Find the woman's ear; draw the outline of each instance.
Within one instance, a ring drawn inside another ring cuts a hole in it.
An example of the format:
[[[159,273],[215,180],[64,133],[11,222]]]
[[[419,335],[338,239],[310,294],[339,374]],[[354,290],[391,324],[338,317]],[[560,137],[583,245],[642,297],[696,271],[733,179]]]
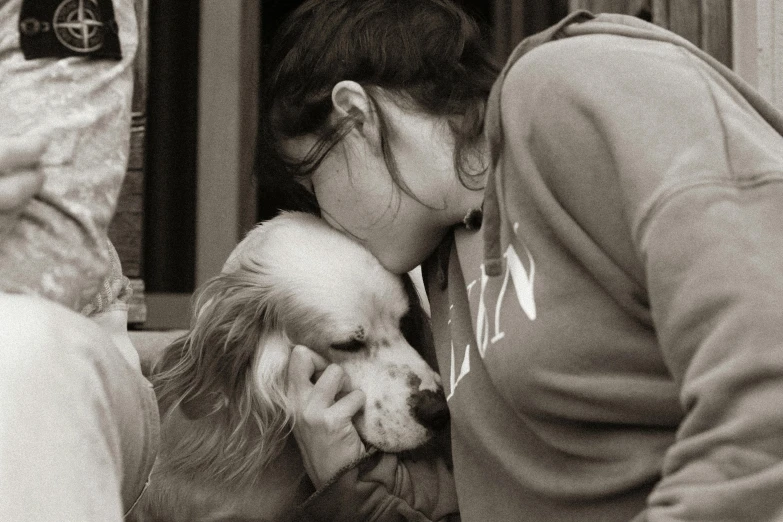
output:
[[[347,117],[353,120],[355,125],[354,130],[367,141],[373,151],[380,151],[380,122],[373,101],[364,87],[354,81],[344,80],[336,84],[332,90],[332,102],[336,116],[340,119]]]

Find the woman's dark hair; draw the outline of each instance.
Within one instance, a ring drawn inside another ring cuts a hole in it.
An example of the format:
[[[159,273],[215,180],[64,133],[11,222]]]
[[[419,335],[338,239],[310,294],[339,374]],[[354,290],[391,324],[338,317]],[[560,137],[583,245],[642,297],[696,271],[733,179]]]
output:
[[[310,175],[355,123],[350,115],[337,123],[330,122],[332,88],[341,80],[352,80],[363,86],[369,95],[380,124],[382,153],[393,179],[402,190],[414,197],[401,179],[388,143],[388,126],[377,102],[378,89],[392,96],[395,101],[428,114],[447,117],[455,139],[455,167],[463,184],[470,188],[481,188],[470,182],[477,168],[470,163],[482,133],[485,103],[498,72],[475,21],[448,0],[308,0],[291,14],[275,37],[268,57],[270,66],[263,94],[259,139],[260,169],[270,169],[291,179]],[[281,140],[309,134],[318,136],[317,143],[304,159],[287,158],[276,145]]]

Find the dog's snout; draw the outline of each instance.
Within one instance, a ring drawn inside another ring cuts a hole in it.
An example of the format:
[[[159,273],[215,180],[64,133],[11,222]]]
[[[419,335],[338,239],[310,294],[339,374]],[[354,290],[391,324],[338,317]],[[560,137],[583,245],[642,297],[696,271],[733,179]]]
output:
[[[413,396],[413,414],[417,421],[425,427],[436,431],[444,428],[448,422],[450,417],[447,403],[442,389],[437,391],[424,390],[417,393]]]

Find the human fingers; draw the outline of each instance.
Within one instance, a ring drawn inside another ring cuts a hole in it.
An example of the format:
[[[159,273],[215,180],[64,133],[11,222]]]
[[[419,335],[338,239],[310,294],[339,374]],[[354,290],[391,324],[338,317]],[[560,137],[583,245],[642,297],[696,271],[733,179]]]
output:
[[[335,402],[335,398],[345,385],[346,379],[344,370],[338,365],[334,364],[330,364],[324,370],[322,374],[312,387],[308,406],[317,411],[324,410],[332,406]]]
[[[46,148],[46,140],[41,136],[36,135],[30,136],[7,138],[0,138],[0,173],[8,172],[14,170],[34,166],[38,163]]]
[[[315,352],[302,345],[298,345],[293,347],[288,363],[287,374],[289,389],[294,393],[298,394],[310,390],[313,386],[311,380],[314,374],[325,370],[329,364],[326,360]]]
[[[293,428],[294,437],[300,450],[305,468],[314,485],[319,488],[338,471],[364,454],[365,448],[352,422],[352,417],[364,404],[364,393],[360,391],[352,392],[335,402],[335,396],[342,390],[346,383],[345,373],[341,367],[333,364],[328,366],[307,395],[304,408],[298,413]]]
[[[364,407],[366,400],[365,394],[362,390],[356,389],[341,398],[330,407],[331,412],[336,418],[347,419],[351,419]]]

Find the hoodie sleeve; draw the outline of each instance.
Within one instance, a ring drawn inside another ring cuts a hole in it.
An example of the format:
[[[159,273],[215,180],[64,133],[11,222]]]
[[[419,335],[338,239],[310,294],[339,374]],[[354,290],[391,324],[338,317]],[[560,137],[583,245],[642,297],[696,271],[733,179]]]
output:
[[[604,206],[617,206],[628,230],[627,269],[644,285],[662,356],[677,387],[683,419],[662,464],[661,475],[637,521],[692,520],[780,520],[783,516],[783,205],[783,140],[748,100],[727,83],[723,74],[677,45],[607,35],[570,38],[542,46],[522,58],[510,72],[504,88],[503,111],[506,134],[529,149],[534,160],[546,162],[547,184],[565,209],[592,226]],[[617,237],[605,238],[606,251],[622,259]],[[580,176],[595,185],[573,185]],[[595,237],[604,233],[596,223]]]
[[[394,454],[374,452],[349,466],[308,499],[299,511],[296,521],[329,522],[345,521],[368,522],[460,522],[454,484],[452,475],[444,460],[435,458],[403,458]]]

